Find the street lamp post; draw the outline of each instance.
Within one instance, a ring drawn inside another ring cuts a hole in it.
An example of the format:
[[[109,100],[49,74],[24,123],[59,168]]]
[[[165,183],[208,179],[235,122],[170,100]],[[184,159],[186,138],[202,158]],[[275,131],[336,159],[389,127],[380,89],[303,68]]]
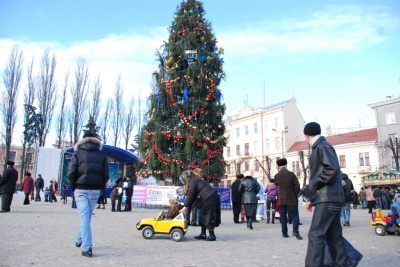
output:
[[[284,134],[288,132],[288,126],[286,126],[284,130],[280,130],[280,131],[276,129],[272,129],[273,131],[280,132],[281,134],[281,146],[282,158],[286,157],[285,156],[284,149],[284,143],[283,145],[284,138]]]

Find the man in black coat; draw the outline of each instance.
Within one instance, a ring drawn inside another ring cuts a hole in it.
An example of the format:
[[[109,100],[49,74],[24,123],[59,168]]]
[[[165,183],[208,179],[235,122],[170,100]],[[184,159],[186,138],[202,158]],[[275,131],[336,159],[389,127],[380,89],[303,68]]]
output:
[[[274,180],[279,189],[278,192],[280,220],[283,238],[288,238],[287,215],[289,213],[292,219],[293,227],[293,235],[299,240],[303,240],[299,232],[299,222],[298,199],[298,194],[300,190],[300,187],[298,179],[295,174],[287,169],[287,162],[286,158],[276,160],[279,167],[279,172],[275,175]]]
[[[40,173],[38,176],[38,177],[35,182],[34,187],[35,185],[36,194],[35,198],[35,202],[40,201],[41,201],[40,192],[41,191],[43,191],[44,185],[44,181]]]
[[[344,191],[344,195],[345,205],[342,207],[341,212],[341,222],[343,226],[350,226],[350,218],[351,210],[350,206],[353,199],[353,195],[354,189],[352,181],[349,178],[347,174],[343,173],[341,174],[342,178],[342,183]]]
[[[9,212],[11,211],[10,207],[13,199],[13,195],[15,191],[16,185],[18,178],[18,172],[15,170],[13,161],[7,161],[7,169],[5,170],[4,171],[0,181],[0,191],[2,199],[1,211],[0,212]]]
[[[333,266],[346,266],[346,253],[344,246],[342,232],[342,227],[340,221],[340,212],[344,202],[344,197],[340,167],[337,155],[333,147],[321,134],[321,128],[319,124],[315,122],[311,122],[306,124],[303,131],[307,142],[311,145],[312,150],[309,162],[310,166],[310,180],[309,189],[306,195],[308,199],[306,203],[306,211],[312,212],[314,206],[314,211],[308,235],[308,246],[305,261],[305,267],[323,266],[325,246],[327,245],[331,254]]]
[[[105,188],[107,182],[109,178],[109,168],[106,154],[102,150],[102,144],[99,139],[96,138],[94,134],[90,132],[86,132],[81,140],[76,143],[74,148],[74,152],[72,156],[71,161],[68,167],[67,176],[70,182],[70,186],[73,192],[77,208],[80,218],[80,225],[78,233],[76,237],[76,247],[82,247],[82,256],[91,257],[92,255],[92,244],[91,217],[100,194],[100,189]]]
[[[241,181],[244,177],[244,175],[242,174],[237,174],[236,178],[238,178],[232,183],[231,188],[231,195],[232,203],[233,217],[234,223],[242,223],[239,221],[239,217],[241,209],[241,194],[239,191],[239,186]]]

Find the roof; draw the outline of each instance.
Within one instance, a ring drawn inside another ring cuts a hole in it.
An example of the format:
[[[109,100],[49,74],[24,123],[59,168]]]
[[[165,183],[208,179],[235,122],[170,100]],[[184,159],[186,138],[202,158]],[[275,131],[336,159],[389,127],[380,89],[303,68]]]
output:
[[[378,141],[378,135],[377,128],[373,128],[369,129],[362,130],[330,136],[325,136],[326,140],[334,146],[338,145],[347,144],[367,142],[374,142]],[[294,152],[302,150],[306,150],[308,149],[308,145],[306,141],[298,141],[292,145],[288,151],[289,152]]]
[[[117,161],[121,163],[130,164],[134,163],[138,161],[138,157],[129,151],[113,146],[103,144],[102,147],[102,151],[104,151],[108,157],[110,157],[117,160]],[[74,147],[69,147],[65,152],[69,153],[73,153],[74,151]]]

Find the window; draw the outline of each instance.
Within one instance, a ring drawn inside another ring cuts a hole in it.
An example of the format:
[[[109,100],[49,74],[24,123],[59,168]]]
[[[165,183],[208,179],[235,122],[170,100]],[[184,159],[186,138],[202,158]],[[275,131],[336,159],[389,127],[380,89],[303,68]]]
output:
[[[231,148],[229,147],[227,147],[227,157],[230,157],[231,155]]]
[[[249,143],[245,143],[245,156],[248,156],[249,154]]]
[[[269,151],[270,149],[270,140],[269,139],[265,139],[265,147],[266,151]]]
[[[339,155],[339,163],[341,168],[346,168],[346,162],[345,155]]]
[[[369,152],[364,152],[366,153],[359,153],[359,166],[370,166],[370,163]]]
[[[245,125],[245,135],[247,136],[249,134],[248,131],[248,125]]]
[[[11,151],[9,152],[9,156],[8,160],[13,161],[15,161],[16,155],[16,151]]]
[[[363,153],[359,153],[359,166],[364,166],[364,160]]]
[[[254,132],[255,134],[258,133],[258,123],[254,123]]]
[[[245,161],[245,171],[249,171],[250,169],[250,162],[249,161]]]
[[[230,130],[228,130],[227,133],[227,139],[229,142],[230,138]]]
[[[396,161],[394,156],[391,156],[391,169],[394,169],[395,171],[396,167]],[[400,160],[399,158],[398,160]]]
[[[240,155],[240,145],[236,145],[236,155]]]
[[[292,172],[295,173],[296,172],[296,168],[295,161],[293,161],[292,164]]]
[[[239,163],[236,163],[236,171],[237,173],[241,173],[241,162],[237,162]]]
[[[259,164],[258,160],[257,162],[256,160],[254,166],[255,167],[255,171],[259,171],[259,166],[260,168]]]
[[[274,121],[275,125],[275,129],[280,129],[280,126],[279,117],[276,117]]]
[[[236,137],[240,137],[240,128],[238,128],[240,127],[236,128]]]
[[[300,162],[298,161],[296,161],[296,171],[295,172],[297,176],[300,176]]]
[[[276,150],[279,150],[280,146],[280,137],[275,137],[275,140]]]
[[[370,166],[370,163],[369,152],[365,152],[364,155],[365,162],[365,166]]]
[[[26,153],[25,160],[25,162],[30,164],[32,160],[32,153]]]
[[[395,112],[393,111],[388,111],[390,112],[386,112],[385,115],[386,120],[386,124],[392,124],[396,123],[395,114]]]
[[[269,126],[269,120],[264,120],[264,131],[268,131],[270,127]]]
[[[253,152],[256,153],[258,152],[258,141],[254,141],[254,145]]]
[[[227,164],[227,169],[226,170],[227,174],[231,174],[231,164]]]

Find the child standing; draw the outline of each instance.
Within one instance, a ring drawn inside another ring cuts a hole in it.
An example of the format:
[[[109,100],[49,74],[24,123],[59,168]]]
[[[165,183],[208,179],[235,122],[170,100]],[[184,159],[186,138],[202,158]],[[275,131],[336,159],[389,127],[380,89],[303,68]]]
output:
[[[245,221],[246,216],[245,212],[244,205],[241,205],[241,213],[240,211],[241,218],[241,222],[244,223]]]
[[[68,190],[66,183],[65,182],[62,184],[61,191],[61,200],[63,200],[63,204],[67,204],[67,200]]]
[[[50,192],[48,187],[45,187],[44,193],[45,201],[45,202],[49,202],[49,198]]]

